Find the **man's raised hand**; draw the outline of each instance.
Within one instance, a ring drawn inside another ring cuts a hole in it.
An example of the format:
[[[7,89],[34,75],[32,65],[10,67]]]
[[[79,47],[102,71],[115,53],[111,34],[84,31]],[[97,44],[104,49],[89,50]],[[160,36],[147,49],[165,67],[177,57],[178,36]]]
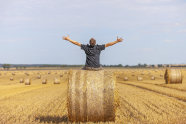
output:
[[[117,35],[117,40],[118,42],[122,42],[124,40],[122,38],[118,38],[118,37]]]
[[[65,36],[63,36],[63,40],[70,40],[69,35]]]

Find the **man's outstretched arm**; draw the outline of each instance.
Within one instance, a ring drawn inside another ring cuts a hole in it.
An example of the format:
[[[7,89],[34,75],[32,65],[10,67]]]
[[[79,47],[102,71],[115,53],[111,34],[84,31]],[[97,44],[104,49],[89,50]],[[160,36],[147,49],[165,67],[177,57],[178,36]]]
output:
[[[108,47],[120,42],[124,41],[123,40],[122,38],[118,38],[117,36],[117,40],[109,43],[105,44],[105,47]]]
[[[80,46],[82,45],[78,42],[70,39],[69,36],[65,36],[64,35],[63,40],[66,40],[78,46]]]

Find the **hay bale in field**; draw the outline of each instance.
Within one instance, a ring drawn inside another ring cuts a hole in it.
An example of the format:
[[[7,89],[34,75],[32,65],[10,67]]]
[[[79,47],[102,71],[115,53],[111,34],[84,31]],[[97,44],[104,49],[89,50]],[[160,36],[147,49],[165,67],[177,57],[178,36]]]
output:
[[[41,75],[39,75],[38,74],[37,79],[41,79]]]
[[[29,73],[25,72],[25,75],[29,76]]]
[[[13,71],[12,75],[14,76],[15,74]]]
[[[54,79],[54,84],[60,84],[60,80],[57,78]]]
[[[92,122],[96,122],[105,121],[103,122],[110,121],[114,121],[115,119],[115,113],[116,105],[117,105],[115,101],[116,100],[115,87],[115,79],[112,72],[102,70],[100,71],[77,70],[70,71],[69,78],[67,97],[68,95],[67,101],[68,115],[69,121],[74,122],[88,122],[88,121]]]
[[[63,77],[63,74],[60,74],[60,77]]]
[[[13,81],[15,79],[12,77],[10,77],[10,81]]]
[[[124,77],[124,81],[128,81],[128,77]]]
[[[51,74],[51,72],[48,72],[48,74]]]
[[[155,77],[153,76],[151,76],[151,80],[155,80]]]
[[[139,76],[137,78],[138,81],[143,81],[143,78]]]
[[[43,79],[42,82],[42,84],[47,84],[47,79]]]
[[[24,79],[22,77],[20,80],[20,83],[24,83]]]
[[[141,75],[144,75],[146,73],[142,72]]]
[[[26,79],[25,81],[25,85],[31,85],[31,80],[30,79]]]
[[[164,76],[164,77],[166,84],[171,84],[182,83],[183,77],[182,73],[180,69],[174,69],[168,68],[170,69],[166,69]]]
[[[160,74],[160,77],[163,77],[163,74]]]

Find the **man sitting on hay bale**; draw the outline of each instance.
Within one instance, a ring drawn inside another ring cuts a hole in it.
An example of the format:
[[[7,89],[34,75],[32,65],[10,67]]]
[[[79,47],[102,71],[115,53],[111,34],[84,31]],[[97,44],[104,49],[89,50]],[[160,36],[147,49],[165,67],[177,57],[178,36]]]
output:
[[[90,39],[89,44],[86,45],[82,44],[81,44],[78,42],[70,39],[69,36],[64,36],[63,39],[68,41],[76,45],[81,47],[81,49],[85,51],[86,57],[86,62],[84,67],[82,68],[85,70],[101,70],[102,68],[100,64],[100,55],[101,51],[105,49],[107,47],[111,46],[115,44],[123,41],[123,39],[122,38],[118,38],[118,36],[116,41],[101,45],[96,45],[96,40],[93,38]]]

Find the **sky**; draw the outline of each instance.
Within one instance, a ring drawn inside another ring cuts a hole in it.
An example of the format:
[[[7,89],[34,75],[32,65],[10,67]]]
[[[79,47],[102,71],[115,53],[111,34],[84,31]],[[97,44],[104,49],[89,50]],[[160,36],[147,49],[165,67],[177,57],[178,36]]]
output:
[[[85,64],[86,56],[83,50],[67,41],[62,40],[62,36],[69,35],[71,39],[79,42],[82,44],[88,44],[90,38],[95,37],[97,44],[105,44],[116,40],[117,36],[122,37],[124,41],[107,48],[101,52],[100,60],[102,64],[110,65],[111,64],[134,65],[139,63],[154,64],[186,64],[186,0],[5,0],[0,0],[0,63],[21,64]]]

